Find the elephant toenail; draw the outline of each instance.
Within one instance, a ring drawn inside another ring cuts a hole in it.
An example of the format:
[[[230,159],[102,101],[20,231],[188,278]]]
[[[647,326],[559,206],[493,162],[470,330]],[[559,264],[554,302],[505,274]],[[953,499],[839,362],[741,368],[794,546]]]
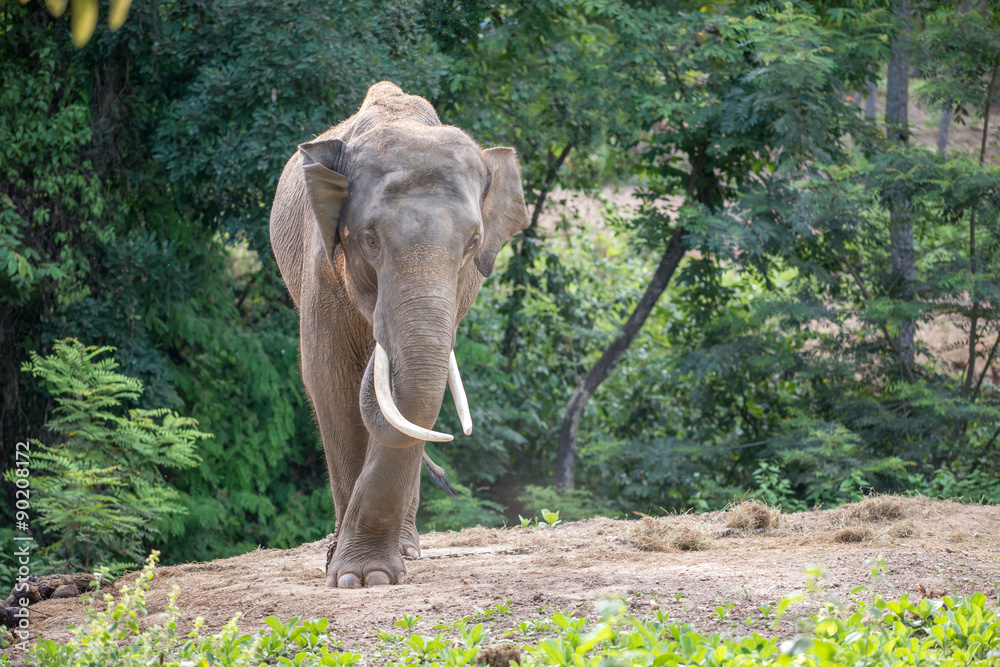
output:
[[[362,584],[361,579],[357,576],[353,574],[343,574],[338,581],[338,587],[343,588],[361,588]]]
[[[419,553],[417,549],[413,547],[408,547],[406,550],[406,555],[414,559],[419,558]]]
[[[391,581],[388,574],[380,571],[374,571],[366,576],[365,580],[366,586],[376,586],[389,585]]]

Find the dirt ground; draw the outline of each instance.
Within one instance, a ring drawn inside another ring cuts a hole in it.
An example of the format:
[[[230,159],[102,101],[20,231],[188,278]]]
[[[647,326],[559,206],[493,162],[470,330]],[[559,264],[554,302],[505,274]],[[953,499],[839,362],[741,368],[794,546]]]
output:
[[[822,605],[826,596],[847,600],[854,587],[866,585],[887,596],[962,595],[979,591],[994,597],[1000,589],[1000,508],[917,498],[877,497],[836,509],[787,515],[736,510],[630,521],[599,518],[543,528],[470,529],[422,536],[423,558],[410,562],[403,585],[359,590],[327,589],[324,574],[325,541],[308,543],[292,550],[260,550],[216,562],[159,567],[147,602],[152,621],[159,619],[172,584],[181,587],[179,607],[189,619],[201,615],[213,632],[239,612],[243,630],[262,628],[266,616],[317,618],[326,616],[346,641],[345,649],[363,650],[375,643],[377,630],[396,630],[392,623],[406,614],[453,621],[500,603],[510,607],[510,615],[492,615],[494,633],[534,617],[559,611],[593,617],[596,601],[622,596],[635,614],[644,615],[658,608],[695,625],[699,632],[766,632],[760,607],[807,588],[806,568],[820,565],[826,573],[817,582],[826,592],[809,594],[775,630],[781,635],[795,633],[794,615],[805,615]],[[67,639],[67,625],[85,623],[88,603],[79,598],[44,600],[32,606],[31,630],[35,638]],[[871,571],[880,555],[887,566],[883,581],[873,583]],[[723,620],[716,607],[731,605]],[[13,655],[15,665],[24,657]]]

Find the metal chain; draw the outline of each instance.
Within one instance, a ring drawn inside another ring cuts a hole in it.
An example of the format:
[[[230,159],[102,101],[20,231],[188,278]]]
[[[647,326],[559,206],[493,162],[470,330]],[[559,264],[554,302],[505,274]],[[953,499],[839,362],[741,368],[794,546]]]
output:
[[[410,561],[446,559],[485,555],[518,555],[526,553],[538,547],[533,546],[524,546],[485,552],[471,552],[423,556],[416,558],[406,555],[402,556],[404,560]],[[327,568],[331,560],[336,549],[336,539],[327,544]]]
[[[518,555],[526,553],[536,548],[532,546],[526,546],[522,547],[517,547],[486,552],[472,552],[423,556],[416,558],[404,555],[402,559],[411,561],[420,560],[430,560],[456,558],[485,555]]]

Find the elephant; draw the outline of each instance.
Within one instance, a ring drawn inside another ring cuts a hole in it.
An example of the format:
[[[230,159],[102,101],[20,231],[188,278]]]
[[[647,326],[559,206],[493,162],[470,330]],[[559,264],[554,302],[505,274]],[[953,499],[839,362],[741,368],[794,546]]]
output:
[[[420,546],[416,526],[420,468],[426,441],[451,441],[454,436],[433,430],[448,384],[466,436],[472,432],[472,418],[454,351],[457,327],[471,306],[506,239],[529,225],[516,150],[504,147],[482,149],[459,128],[442,124],[432,105],[422,97],[405,94],[395,83],[381,82],[370,87],[358,113],[301,146],[283,167],[270,214],[271,244],[280,272],[299,313],[302,378],[319,426],[334,501],[335,532],[326,567],[328,587],[353,588],[401,583],[406,572],[404,557],[419,558]]]

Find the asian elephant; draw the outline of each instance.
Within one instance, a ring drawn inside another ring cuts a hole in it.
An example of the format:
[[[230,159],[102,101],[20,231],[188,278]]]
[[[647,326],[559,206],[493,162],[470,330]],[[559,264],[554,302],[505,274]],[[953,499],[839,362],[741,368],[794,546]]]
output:
[[[425,441],[448,441],[453,436],[432,431],[449,384],[465,434],[471,433],[472,421],[453,349],[458,324],[470,308],[504,241],[528,224],[517,156],[512,148],[481,149],[466,133],[441,123],[433,107],[424,98],[405,94],[393,83],[381,82],[370,88],[358,113],[299,147],[281,174],[270,216],[271,243],[281,274],[299,311],[302,375],[317,419],[325,453],[336,513],[335,545],[327,557],[327,585],[348,588],[400,583],[405,573],[403,555],[415,557],[420,554],[415,519],[419,498],[419,472]]]

